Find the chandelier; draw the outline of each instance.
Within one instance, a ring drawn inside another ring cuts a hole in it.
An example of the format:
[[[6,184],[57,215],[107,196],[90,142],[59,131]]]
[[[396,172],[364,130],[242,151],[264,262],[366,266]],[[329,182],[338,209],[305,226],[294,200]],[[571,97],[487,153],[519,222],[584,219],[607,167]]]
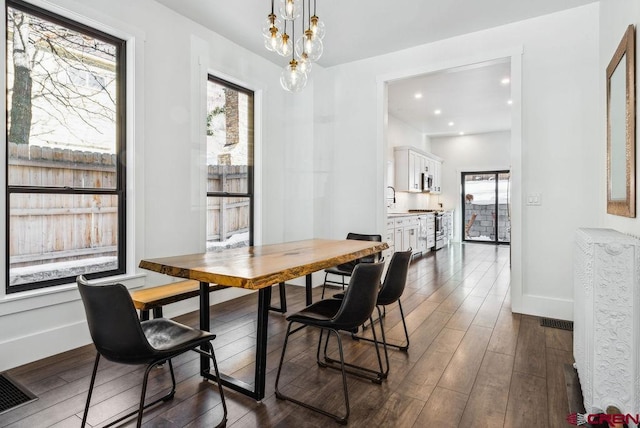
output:
[[[312,63],[317,61],[323,53],[323,45],[322,40],[325,33],[324,23],[316,16],[316,0],[313,0],[313,16],[311,12],[311,0],[271,0],[271,11],[266,20],[262,30],[266,49],[286,58],[292,57],[281,73],[280,82],[284,89],[291,92],[299,92],[305,87],[312,67]],[[296,41],[296,23],[304,30]],[[276,14],[275,6],[276,1],[278,5],[278,14]]]

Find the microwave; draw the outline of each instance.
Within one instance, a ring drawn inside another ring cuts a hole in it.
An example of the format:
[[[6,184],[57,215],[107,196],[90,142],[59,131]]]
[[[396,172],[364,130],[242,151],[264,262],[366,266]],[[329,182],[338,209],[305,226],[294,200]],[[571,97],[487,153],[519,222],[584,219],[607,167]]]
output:
[[[429,192],[432,190],[433,182],[433,176],[429,174],[423,173],[422,174],[422,191],[425,192]]]

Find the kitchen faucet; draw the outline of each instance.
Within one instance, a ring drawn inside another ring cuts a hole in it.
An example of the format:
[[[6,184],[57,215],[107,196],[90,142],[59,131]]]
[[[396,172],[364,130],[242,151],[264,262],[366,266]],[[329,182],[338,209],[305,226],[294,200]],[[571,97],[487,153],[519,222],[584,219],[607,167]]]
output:
[[[390,186],[388,186],[386,187],[392,189],[393,193],[393,202],[395,205],[396,201],[396,198],[395,191],[394,187]],[[387,199],[389,199],[388,197]]]

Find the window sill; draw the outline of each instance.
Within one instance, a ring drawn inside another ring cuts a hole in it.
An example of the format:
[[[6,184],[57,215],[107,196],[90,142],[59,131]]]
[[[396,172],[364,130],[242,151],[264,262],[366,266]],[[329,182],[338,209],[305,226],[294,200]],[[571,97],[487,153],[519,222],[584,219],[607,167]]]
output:
[[[75,282],[62,285],[4,295],[0,297],[0,317],[3,316],[35,309],[67,303],[80,299]],[[123,275],[106,278],[101,278],[97,280],[92,280],[91,283],[96,284],[120,282],[129,288],[137,288],[144,285],[145,273],[137,273],[135,274]]]

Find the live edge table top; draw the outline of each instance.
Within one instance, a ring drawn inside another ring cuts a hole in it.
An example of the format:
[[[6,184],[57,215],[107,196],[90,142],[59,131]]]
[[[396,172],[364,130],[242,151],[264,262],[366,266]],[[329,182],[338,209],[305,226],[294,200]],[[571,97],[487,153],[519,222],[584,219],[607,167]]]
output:
[[[248,289],[258,289],[310,274],[317,271],[382,251],[389,246],[384,242],[349,240],[336,240],[313,239],[279,244],[237,248],[222,251],[142,260],[138,267],[171,276]]]

